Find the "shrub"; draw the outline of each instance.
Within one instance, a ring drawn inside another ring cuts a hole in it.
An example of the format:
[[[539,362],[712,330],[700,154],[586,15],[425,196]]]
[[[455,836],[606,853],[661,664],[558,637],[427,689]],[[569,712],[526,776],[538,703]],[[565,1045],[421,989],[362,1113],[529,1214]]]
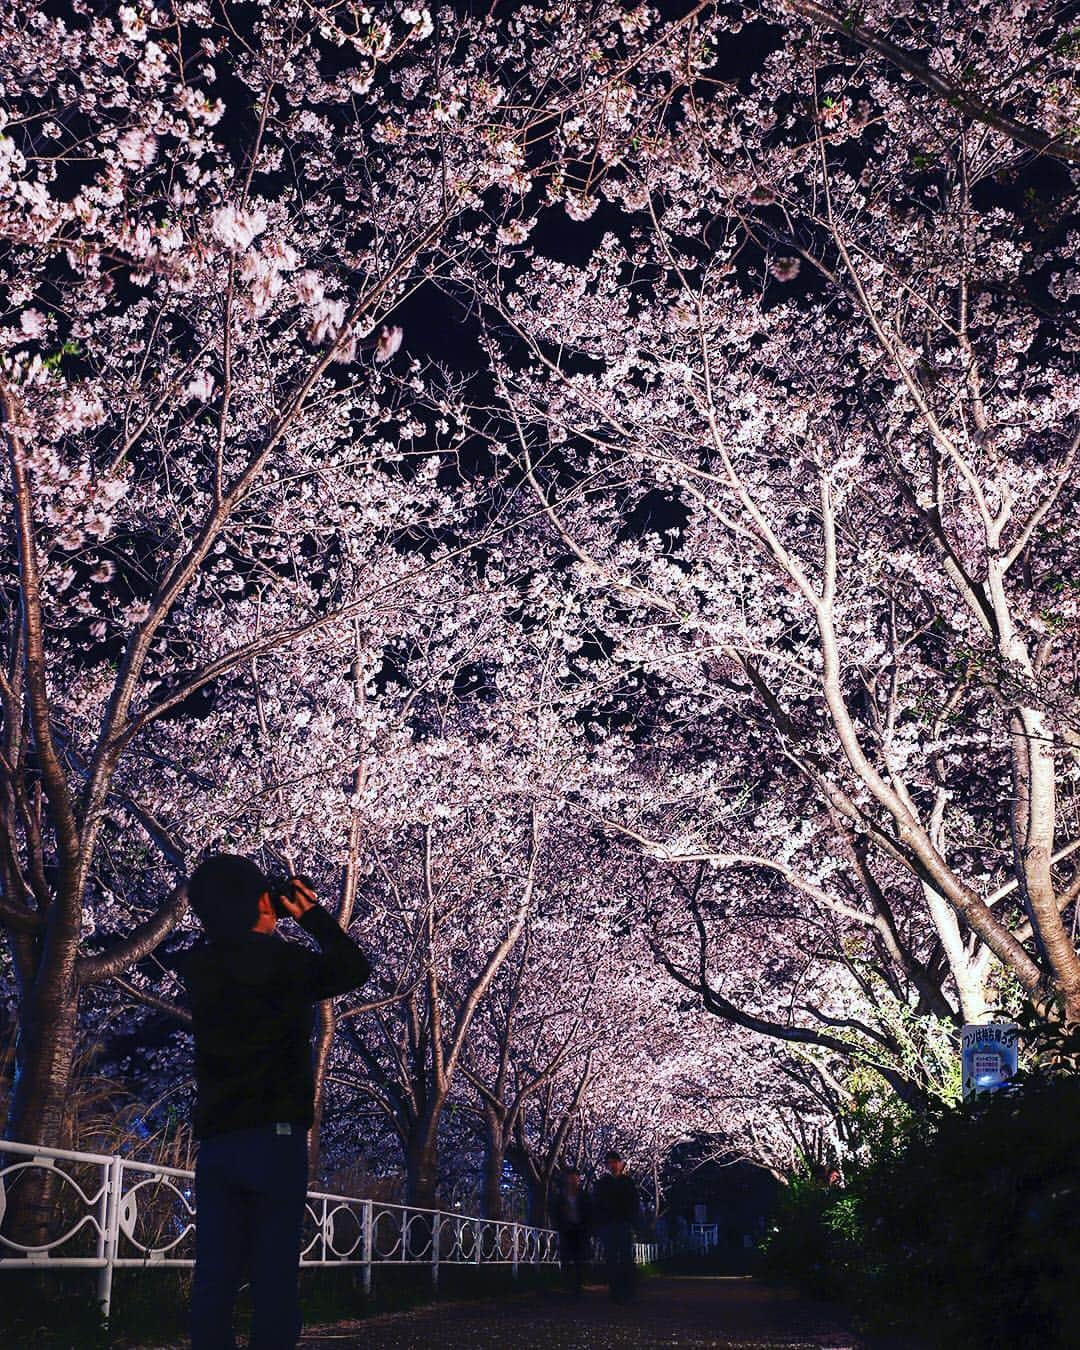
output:
[[[1080,1288],[1080,1078],[1070,1076],[1031,1080],[1014,1092],[1000,1094],[946,1114],[927,1138],[915,1139],[891,1166],[882,1162],[859,1181],[863,1251],[857,1255],[859,1302],[867,1321],[919,1333],[925,1346],[978,1350],[1065,1347],[1077,1344],[1076,1318]]]
[[[893,1337],[908,1350],[1051,1350],[1078,1345],[1077,1317],[1080,1312],[1080,1076],[1067,1072],[1031,1076],[1014,1088],[920,1121],[891,1155],[880,1156],[852,1174],[842,1189],[804,1178],[793,1184],[762,1256],[767,1271],[825,1295],[845,1297],[869,1332]],[[1059,1054],[1055,1066],[1072,1068]]]

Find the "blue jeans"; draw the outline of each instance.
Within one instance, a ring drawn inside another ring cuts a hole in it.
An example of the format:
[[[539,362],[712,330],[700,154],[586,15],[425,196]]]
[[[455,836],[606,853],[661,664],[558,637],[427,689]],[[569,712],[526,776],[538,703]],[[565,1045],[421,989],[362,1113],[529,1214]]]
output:
[[[298,1295],[299,1262],[307,1179],[306,1126],[291,1124],[287,1133],[272,1124],[211,1137],[201,1142],[196,1166],[196,1257],[191,1314],[192,1350],[235,1350],[233,1325],[234,1303],[246,1270],[250,1275],[254,1308],[251,1350],[294,1350],[302,1327]]]

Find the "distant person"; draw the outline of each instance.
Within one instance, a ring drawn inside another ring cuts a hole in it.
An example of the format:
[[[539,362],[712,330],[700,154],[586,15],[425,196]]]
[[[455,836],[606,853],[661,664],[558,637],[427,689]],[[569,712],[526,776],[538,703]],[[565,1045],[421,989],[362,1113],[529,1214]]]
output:
[[[625,1170],[625,1162],[616,1150],[612,1149],[605,1154],[606,1173],[595,1184],[592,1200],[593,1221],[604,1253],[607,1280],[611,1299],[620,1302],[630,1301],[634,1292],[636,1272],[633,1247],[634,1231],[640,1224],[640,1208],[637,1187]]]
[[[580,1171],[575,1167],[569,1167],[563,1172],[554,1203],[554,1217],[560,1240],[560,1265],[568,1287],[577,1297],[582,1293],[584,1266],[586,1261],[590,1221],[590,1204],[588,1195],[582,1185]]]
[[[191,1314],[192,1350],[236,1350],[232,1325],[235,1299],[246,1268],[250,1272],[254,1309],[251,1350],[294,1350],[301,1330],[298,1290],[300,1250],[307,1183],[307,1135],[313,1123],[314,1087],[311,1042],[313,1004],[362,985],[372,970],[368,958],[316,901],[309,883],[299,878],[271,882],[252,861],[234,855],[216,854],[199,864],[188,883],[189,902],[207,934],[179,963],[193,1013],[197,1094],[193,1128],[200,1143],[196,1167],[196,1255]],[[319,953],[281,939],[275,932],[278,916],[294,918],[324,949]]]

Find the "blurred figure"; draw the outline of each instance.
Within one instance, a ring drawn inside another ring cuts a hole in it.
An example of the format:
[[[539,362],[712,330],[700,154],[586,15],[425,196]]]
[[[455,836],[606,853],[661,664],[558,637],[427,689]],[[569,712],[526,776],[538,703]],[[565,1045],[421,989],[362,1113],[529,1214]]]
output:
[[[640,1227],[640,1208],[637,1187],[625,1170],[625,1162],[616,1150],[612,1149],[605,1154],[606,1173],[598,1180],[594,1189],[592,1211],[597,1234],[603,1250],[610,1297],[616,1302],[628,1302],[633,1297],[636,1280],[633,1246],[634,1230]]]
[[[582,1185],[580,1171],[575,1167],[569,1167],[563,1172],[553,1207],[555,1224],[559,1232],[561,1269],[568,1288],[577,1296],[581,1295],[590,1224],[590,1204],[588,1195]]]

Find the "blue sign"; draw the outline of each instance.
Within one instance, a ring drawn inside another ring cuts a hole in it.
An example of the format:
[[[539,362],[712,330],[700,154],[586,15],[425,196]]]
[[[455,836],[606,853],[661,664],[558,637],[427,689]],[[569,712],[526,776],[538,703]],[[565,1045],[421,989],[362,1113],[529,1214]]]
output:
[[[962,1030],[961,1048],[962,1056],[962,1090],[965,1101],[980,1092],[993,1091],[1003,1086],[1016,1074],[1018,1063],[1017,1026],[1013,1023],[989,1023],[980,1025],[965,1025]]]

